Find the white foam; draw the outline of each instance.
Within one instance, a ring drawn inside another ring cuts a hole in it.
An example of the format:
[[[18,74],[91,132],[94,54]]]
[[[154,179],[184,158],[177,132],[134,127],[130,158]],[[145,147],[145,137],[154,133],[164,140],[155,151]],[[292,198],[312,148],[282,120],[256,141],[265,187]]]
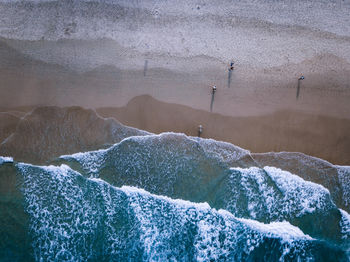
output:
[[[172,199],[166,196],[156,195],[135,187],[125,186],[119,188],[111,186],[103,180],[96,178],[87,179],[65,165],[41,167],[19,163],[19,170],[24,176],[24,192],[28,207],[27,211],[31,218],[31,231],[34,235],[33,247],[36,259],[57,260],[63,257],[67,257],[71,260],[93,260],[95,244],[103,246],[107,255],[120,254],[125,246],[129,247],[126,241],[131,241],[131,248],[135,245],[143,251],[142,258],[147,261],[160,260],[178,260],[179,256],[187,255],[188,244],[193,245],[193,256],[196,261],[218,260],[224,258],[239,257],[243,254],[248,254],[261,244],[264,238],[276,238],[282,241],[281,248],[283,255],[293,251],[298,256],[303,253],[303,243],[312,239],[287,222],[271,223],[266,225],[259,222],[235,217],[229,211],[212,209],[207,203],[194,203],[179,199]]]
[[[208,261],[209,258],[216,260],[223,256],[228,256],[232,247],[241,248],[244,252],[249,253],[259,246],[263,240],[264,236],[280,239],[285,244],[283,254],[289,253],[294,243],[298,242],[299,248],[302,248],[299,241],[305,241],[312,240],[311,236],[306,235],[298,228],[287,222],[279,222],[268,224],[264,224],[257,221],[237,218],[227,211],[211,209],[207,203],[192,203],[188,201],[180,200],[175,200],[167,197],[155,195],[138,188],[122,186],[122,190],[130,197],[131,204],[140,222],[140,228],[143,232],[142,236],[143,240],[146,244],[146,249],[149,254],[148,258],[158,257],[155,251],[158,245],[165,245],[158,241],[170,238],[172,233],[162,231],[155,225],[159,223],[163,226],[162,217],[154,216],[152,209],[155,205],[154,201],[160,201],[156,206],[162,206],[161,209],[167,210],[168,214],[161,214],[161,216],[168,216],[173,217],[174,223],[180,228],[190,221],[197,224],[198,230],[194,243],[196,250],[196,261]],[[220,232],[225,231],[226,237],[224,246],[220,241]],[[244,235],[242,235],[242,222],[244,227]],[[171,208],[165,207],[170,204]]]
[[[180,158],[186,158],[188,165],[188,169],[190,166],[189,162],[193,157],[193,161],[197,161],[195,154],[200,154],[205,157],[218,161],[227,162],[233,162],[240,159],[244,155],[249,154],[249,151],[244,150],[231,144],[223,142],[219,142],[209,139],[200,139],[187,136],[181,133],[166,132],[159,134],[154,134],[143,136],[130,136],[115,144],[107,149],[100,150],[61,156],[60,158],[65,160],[74,159],[78,161],[83,169],[85,174],[87,174],[91,177],[99,177],[99,172],[102,166],[107,163],[118,169],[118,167],[123,166],[123,171],[128,174],[132,172],[133,176],[138,176],[141,170],[146,170],[153,165],[157,165],[163,175],[168,177],[174,176],[177,168],[183,170],[183,163]],[[154,164],[147,162],[155,155],[167,156],[168,160],[173,163],[161,162]],[[140,177],[139,181],[152,180],[152,174],[148,174]],[[133,155],[129,152],[124,152],[124,146],[132,145]],[[187,172],[191,173],[190,168]],[[134,147],[133,143],[137,144]],[[159,144],[159,147],[155,146]]]
[[[191,138],[199,142],[200,146],[204,149],[205,152],[209,153],[224,162],[231,163],[235,161],[237,161],[241,158],[247,155],[250,155],[250,151],[248,150],[243,149],[237,146],[227,142],[219,141],[213,139],[199,138]]]
[[[342,196],[344,205],[350,208],[350,166],[335,166],[338,172],[338,178],[341,185],[342,190],[343,194]]]
[[[284,242],[290,242],[290,241],[303,239],[307,240],[311,240],[314,238],[312,238],[308,235],[304,234],[298,227],[291,225],[288,221],[276,222],[272,222],[268,224],[266,224],[259,222],[255,220],[240,218],[237,219],[248,225],[253,229],[254,229],[265,234],[273,237],[277,237],[283,239]]]
[[[13,158],[11,157],[4,157],[0,156],[0,165],[2,165],[4,163],[12,163],[13,162]]]
[[[83,260],[92,255],[92,242],[85,246],[84,243],[79,243],[73,242],[76,247],[71,247],[70,241],[76,241],[74,238],[76,234],[80,234],[83,239],[92,234],[96,229],[97,221],[91,221],[87,224],[87,218],[92,215],[93,211],[87,202],[82,201],[84,194],[83,188],[79,187],[75,179],[80,175],[64,165],[59,167],[53,166],[36,166],[20,163],[17,166],[22,173],[24,178],[24,194],[27,204],[27,211],[31,218],[31,231],[33,235],[33,247],[36,260],[60,260],[64,257],[70,261],[77,260]],[[87,256],[81,257],[81,253]],[[72,221],[68,222],[70,218]]]
[[[256,230],[267,235],[280,238],[286,241],[286,242],[298,239],[313,240],[310,236],[303,233],[298,227],[291,225],[288,221],[276,222],[272,222],[267,224],[254,220],[242,218],[238,218],[228,211],[223,209],[217,210],[210,207],[208,203],[196,203],[180,199],[173,199],[166,196],[157,195],[149,193],[149,192],[139,188],[127,186],[122,186],[121,188],[127,195],[136,194],[143,196],[151,197],[155,199],[161,200],[179,206],[187,208],[192,208],[194,207],[202,212],[206,212],[210,211],[224,216],[230,219],[235,219],[244,223],[252,229]],[[104,180],[98,180],[102,182]]]
[[[58,158],[66,160],[74,159],[78,161],[81,164],[84,171],[92,177],[98,177],[98,172],[103,163],[103,162],[105,155],[108,151],[108,149],[102,149],[100,150],[82,153],[83,152],[81,152],[70,155],[63,155]]]
[[[267,166],[263,168],[268,174],[275,182],[281,191],[290,199],[296,198],[300,200],[300,204],[303,209],[303,212],[310,213],[314,212],[316,208],[320,209],[324,208],[325,198],[330,195],[329,190],[321,185],[312,182],[306,181],[299,177],[287,171],[284,171],[278,168],[274,167],[269,167]]]
[[[350,215],[345,211],[341,209],[339,209],[341,213],[342,217],[340,224],[342,236],[343,239],[347,239],[350,240]],[[349,242],[349,246],[350,248],[350,244]]]
[[[237,181],[237,174],[233,173],[231,176],[233,193],[239,195],[237,187],[242,187],[248,199],[248,211],[251,218],[255,219],[261,216],[262,212],[274,220],[280,220],[295,216],[298,217],[308,213],[312,213],[319,209],[326,213],[329,208],[335,208],[334,204],[331,200],[329,191],[325,188],[318,184],[306,181],[299,177],[281,169],[273,167],[265,167],[262,169],[255,167],[249,168],[230,168],[234,171],[239,171],[241,176],[238,182],[241,185],[236,185]],[[232,206],[233,210],[237,210],[237,204],[233,200],[227,204]],[[273,184],[268,180],[272,179]]]
[[[141,195],[150,197],[164,201],[166,201],[173,204],[178,205],[185,207],[195,207],[204,211],[208,211],[211,209],[208,203],[205,202],[201,203],[196,203],[185,200],[179,199],[173,199],[169,197],[161,195],[158,195],[152,194],[147,191],[146,190],[131,186],[122,186],[121,189],[122,190],[128,195],[135,194],[139,194]]]

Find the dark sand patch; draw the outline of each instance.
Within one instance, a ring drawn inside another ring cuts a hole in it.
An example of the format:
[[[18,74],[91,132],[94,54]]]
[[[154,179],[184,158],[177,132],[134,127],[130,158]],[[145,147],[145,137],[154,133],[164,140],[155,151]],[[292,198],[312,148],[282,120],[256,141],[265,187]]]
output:
[[[14,132],[15,132],[17,125],[20,120],[20,118],[19,116],[14,114],[15,113],[7,112],[0,112],[0,143]]]
[[[96,110],[102,117],[114,117],[124,124],[154,133],[158,133],[170,131],[183,133],[193,136],[198,136],[198,126],[203,125],[202,137],[211,138],[229,142],[254,152],[286,151],[303,153],[325,159],[335,164],[350,165],[350,120],[311,114],[295,111],[279,111],[273,114],[250,117],[231,117],[196,109],[181,105],[164,103],[149,96],[142,96],[132,99],[125,107],[117,108],[100,108]]]
[[[137,135],[145,135],[147,132],[124,126],[114,119],[105,119],[97,115],[95,111],[76,107],[61,108],[57,107],[38,107],[21,119],[12,135],[5,140],[0,145],[0,155],[5,156],[10,156],[19,161],[41,164],[55,157],[65,154],[70,154],[78,152],[104,148],[120,141],[126,137]]]

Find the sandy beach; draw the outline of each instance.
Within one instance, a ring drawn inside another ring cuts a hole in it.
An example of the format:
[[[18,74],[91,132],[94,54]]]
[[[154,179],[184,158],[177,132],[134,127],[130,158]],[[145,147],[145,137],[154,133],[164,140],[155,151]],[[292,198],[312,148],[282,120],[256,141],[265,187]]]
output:
[[[350,261],[350,0],[302,0],[195,0],[0,0],[0,261],[312,261]]]
[[[345,60],[333,55],[321,55],[300,63],[262,69],[250,68],[241,68],[237,65],[231,75],[230,87],[228,87],[229,72],[226,65],[209,58],[192,58],[197,64],[210,63],[211,67],[202,69],[189,73],[150,67],[153,60],[149,60],[146,74],[142,69],[136,70],[119,69],[115,66],[105,66],[86,72],[78,72],[65,67],[36,60],[17,51],[1,41],[2,54],[4,58],[0,70],[1,81],[0,86],[1,93],[0,104],[3,112],[12,112],[10,116],[2,116],[2,136],[6,137],[15,127],[13,123],[20,115],[38,106],[81,106],[94,109],[103,117],[114,117],[124,124],[156,133],[171,131],[196,136],[200,124],[204,127],[203,136],[232,143],[255,152],[284,151],[300,152],[325,159],[335,164],[349,164],[350,126],[350,91],[349,86],[350,66]],[[301,81],[299,99],[296,98],[299,72],[303,72],[306,79]],[[213,84],[217,85],[217,90],[213,98],[211,88]],[[183,59],[180,64],[187,65],[191,60]],[[65,45],[72,46],[75,41],[67,41]],[[61,43],[50,43],[55,47]]]
[[[281,66],[262,68],[256,68],[238,64],[232,72],[228,72],[228,65],[209,57],[177,58],[170,58],[182,71],[153,67],[163,61],[164,57],[154,57],[148,60],[147,73],[144,72],[144,60],[139,59],[141,69],[123,69],[113,65],[100,66],[90,71],[80,72],[52,63],[48,63],[34,59],[10,47],[8,43],[1,42],[0,47],[3,57],[0,72],[1,79],[0,88],[1,92],[0,105],[8,108],[22,106],[44,105],[67,106],[82,106],[87,108],[110,107],[119,107],[124,106],[134,97],[142,95],[149,95],[163,102],[180,104],[194,108],[209,111],[212,97],[211,88],[215,84],[218,90],[214,96],[213,112],[229,116],[253,116],[273,113],[282,110],[292,110],[341,118],[350,118],[350,91],[349,87],[350,65],[346,60],[329,54],[319,55],[296,64],[290,63]],[[47,49],[54,50],[60,48],[67,50],[80,43],[69,40],[58,42],[48,42],[42,41],[29,43],[40,50]],[[109,41],[86,41],[82,49],[87,53],[91,50],[96,50],[97,46],[103,46],[107,50],[111,49],[113,42]],[[298,79],[302,74],[306,77],[300,83],[300,96],[296,99]],[[16,45],[27,45],[26,41],[6,41]],[[207,65],[203,68],[196,68],[191,65]],[[182,68],[192,68],[192,71],[185,72]],[[116,55],[115,60],[121,59]]]
[[[289,3],[287,8],[282,2],[274,3],[263,1],[254,5],[242,0],[231,6],[230,2],[197,4],[193,6],[185,1],[178,1],[176,6],[169,4],[159,5],[150,1],[139,3],[127,2],[90,4],[86,2],[76,3],[68,1],[56,2],[39,1],[27,4],[0,2],[0,10],[5,14],[19,14],[15,16],[4,16],[0,29],[0,107],[2,112],[15,111],[27,112],[37,106],[78,106],[95,109],[104,117],[113,117],[125,124],[156,133],[167,131],[180,132],[196,136],[198,125],[204,126],[203,136],[230,142],[255,152],[282,151],[297,151],[326,159],[335,164],[349,164],[350,78],[350,34],[346,20],[350,6],[314,1]],[[2,130],[1,136],[5,137],[15,129],[16,117],[3,114],[1,126]],[[328,17],[342,18],[343,24],[336,23]],[[41,13],[54,18],[52,25]],[[89,13],[89,19],[82,13],[73,10],[84,10]],[[305,10],[313,10],[312,15],[305,17]],[[38,18],[42,27],[33,27]],[[216,94],[212,95],[212,85],[217,87]],[[229,70],[230,62],[234,62],[234,70]]]
[[[233,117],[196,109],[182,105],[162,102],[146,95],[133,98],[125,107],[111,107],[97,108],[96,113],[105,118],[113,117],[125,125],[148,131],[152,133],[177,132],[192,136],[198,136],[198,127],[202,124],[203,130],[201,137],[229,142],[255,153],[288,151],[286,152],[300,152],[324,159],[334,164],[343,165],[349,165],[350,143],[349,135],[350,125],[350,120],[290,110],[278,111],[272,114],[265,114],[257,116]],[[40,112],[48,112],[39,117],[30,116],[17,127],[19,122],[26,111],[30,113],[31,107],[11,109],[2,109],[0,131],[2,142],[13,133],[19,142],[24,133],[32,135],[26,135],[25,143],[12,143],[15,138],[11,138],[11,146],[8,151],[25,159],[26,154],[20,153],[26,151],[21,147],[32,148],[36,143],[36,134],[43,133],[45,136],[45,129],[51,130],[58,137],[55,130],[61,129],[62,134],[73,132],[80,132],[85,136],[87,110],[80,109],[41,108]],[[101,140],[98,144],[103,145],[112,141],[100,139],[102,133],[110,129],[96,127],[96,132],[89,131],[90,139],[81,138],[74,142],[80,145],[92,143]],[[58,152],[79,152],[79,146],[72,150],[72,144],[63,141],[54,147],[51,142],[50,154],[43,149],[46,155],[56,156]],[[71,112],[75,112],[74,117],[63,117],[63,112]],[[92,115],[92,120],[97,117]],[[51,148],[57,148],[52,152]],[[43,146],[48,147],[45,142]]]

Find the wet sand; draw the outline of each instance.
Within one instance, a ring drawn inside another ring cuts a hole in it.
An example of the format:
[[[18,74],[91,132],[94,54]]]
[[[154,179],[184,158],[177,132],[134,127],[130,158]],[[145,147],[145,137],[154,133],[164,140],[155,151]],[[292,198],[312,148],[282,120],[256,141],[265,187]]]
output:
[[[201,137],[214,139],[229,142],[249,150],[253,153],[276,152],[284,151],[291,152],[300,152],[326,160],[334,164],[345,165],[350,165],[350,138],[349,134],[350,126],[350,120],[287,110],[259,116],[237,117],[232,117],[193,108],[181,105],[161,102],[147,95],[133,98],[125,107],[114,107],[96,108],[97,113],[103,117],[113,117],[125,125],[134,127],[154,133],[171,132],[178,132],[193,136],[198,136],[198,125],[204,126]],[[87,148],[101,148],[110,143],[119,141],[102,136],[110,131],[99,124],[94,132],[89,131],[90,136],[86,139],[86,112],[90,112],[92,119],[99,119],[90,111],[80,109],[40,108],[41,115],[32,114],[26,116],[21,120],[26,111],[31,111],[31,107],[12,109],[0,109],[0,115],[1,119],[0,130],[3,154],[6,150],[23,160],[28,155],[30,150],[41,153],[36,161],[43,162],[61,154],[78,152]],[[57,137],[53,140],[62,141],[56,143],[53,151],[47,145],[48,140],[39,138],[48,136]],[[74,132],[74,144],[80,145],[72,149],[72,143],[65,140],[63,135]],[[64,119],[62,113],[71,111],[75,112],[76,116]],[[11,135],[17,138],[17,142],[12,138],[5,142],[3,141]],[[84,134],[79,138],[77,134]],[[51,130],[48,134],[45,129]],[[92,147],[86,146],[94,143]],[[45,156],[42,160],[43,153]]]
[[[51,106],[49,107],[38,107],[21,118],[15,117],[10,113],[4,112],[0,113],[0,156],[10,156],[19,161],[39,164],[43,164],[47,161],[64,154],[68,154],[98,149],[105,148],[122,140],[127,137],[148,134],[146,132],[125,126],[119,122],[111,118],[107,119],[99,117],[94,110],[90,110],[79,107],[70,107],[62,108]]]
[[[114,117],[124,124],[155,133],[159,133],[169,131],[180,132],[193,136],[198,136],[198,126],[203,125],[202,137],[211,138],[232,143],[253,152],[287,151],[292,152],[300,152],[327,160],[333,164],[350,165],[350,120],[287,110],[259,116],[243,117],[231,117],[196,109],[182,105],[165,103],[148,96],[142,96],[132,99],[125,107],[117,108],[100,108],[96,110],[102,117]]]
[[[18,121],[19,122],[20,119],[21,118],[15,115],[10,112],[0,112],[0,143],[9,136],[13,133],[15,132]]]

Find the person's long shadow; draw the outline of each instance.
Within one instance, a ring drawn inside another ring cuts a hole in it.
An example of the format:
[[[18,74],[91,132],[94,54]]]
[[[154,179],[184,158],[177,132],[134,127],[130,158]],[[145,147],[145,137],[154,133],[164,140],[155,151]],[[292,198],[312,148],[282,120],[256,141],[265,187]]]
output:
[[[228,72],[228,87],[229,89],[231,84],[232,72],[233,70],[229,69]]]
[[[300,91],[300,87],[301,79],[298,79],[298,84],[297,88],[296,99],[300,98],[299,97]]]
[[[212,112],[214,100],[215,92],[212,92],[211,101],[210,108],[210,112]]]
[[[302,75],[298,80],[298,84],[297,88],[296,99],[298,100],[300,94],[301,82],[301,81],[305,79],[304,75],[303,77]]]

